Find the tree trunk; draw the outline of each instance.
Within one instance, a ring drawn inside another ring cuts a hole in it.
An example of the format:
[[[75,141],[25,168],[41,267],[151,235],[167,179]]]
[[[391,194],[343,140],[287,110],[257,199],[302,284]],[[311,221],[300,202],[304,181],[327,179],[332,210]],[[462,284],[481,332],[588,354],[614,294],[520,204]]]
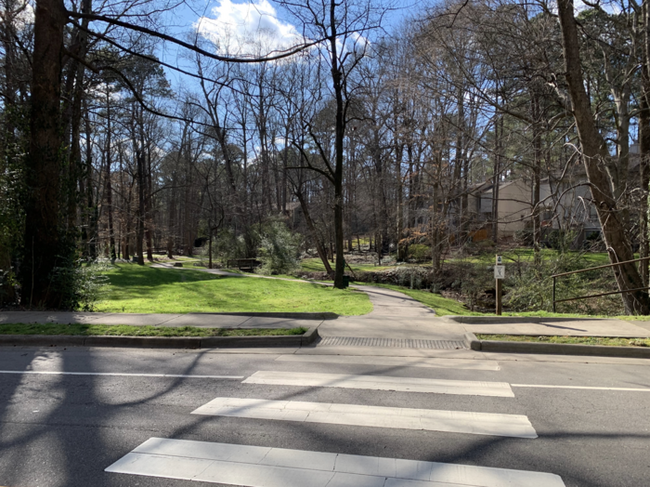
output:
[[[643,1],[643,22],[644,30],[643,41],[642,78],[642,93],[640,101],[639,128],[640,158],[640,178],[639,225],[639,258],[650,257],[650,241],[648,237],[648,191],[650,183],[650,12],[648,0]],[[644,287],[649,287],[649,268],[650,262],[646,261],[640,261],[640,271]]]
[[[153,262],[153,240],[152,236],[153,230],[152,196],[152,186],[151,153],[149,145],[147,147],[147,152],[145,178],[145,186],[146,190],[145,197],[145,237],[147,249],[147,259],[149,262]]]
[[[336,253],[334,287],[341,289],[344,288],[343,278],[345,270],[344,253],[343,202],[343,163],[345,130],[346,128],[343,78],[344,74],[338,60],[338,39],[336,11],[337,4],[336,0],[330,0],[330,16],[329,20],[330,38],[331,71],[336,104],[335,123],[335,161],[333,178],[334,188],[334,199],[335,249]]]
[[[327,252],[323,246],[322,242],[318,235],[315,224],[311,218],[307,204],[301,191],[296,191],[296,196],[298,197],[305,220],[314,240],[319,255],[327,273],[331,275],[333,271],[327,257]]]
[[[492,199],[492,239],[496,245],[498,243],[499,231],[498,232],[499,216],[499,194],[501,174],[501,165],[503,126],[503,115],[497,114],[497,118],[495,122],[495,144],[494,167]]]
[[[97,260],[97,241],[99,213],[99,209],[94,197],[93,188],[92,144],[90,143],[91,137],[91,132],[90,120],[86,101],[84,99],[84,113],[86,114],[84,122],[86,141],[86,167],[85,171],[86,183],[86,190],[88,221],[87,236],[88,254],[91,261]]]
[[[541,224],[541,210],[540,206],[541,192],[542,141],[542,137],[540,124],[542,119],[541,106],[541,101],[539,96],[533,88],[531,91],[531,114],[533,121],[533,145],[534,153],[532,187],[532,198],[531,202],[532,214],[533,240],[534,260],[535,267],[541,265],[541,239],[542,235]]]
[[[585,90],[579,48],[577,27],[573,12],[573,0],[558,0],[558,12],[562,32],[566,71],[566,78],[582,151],[582,155],[591,191],[593,201],[596,207],[611,263],[627,261],[634,258],[628,235],[628,230],[621,220],[619,210],[611,188],[611,180],[606,169],[610,156],[604,139],[597,129],[591,107],[590,101]],[[634,263],[614,267],[614,273],[620,291],[624,291],[622,297],[627,314],[650,314],[650,299],[646,291],[632,289],[643,288],[643,281]]]
[[[33,74],[31,93],[30,151],[26,161],[25,171],[27,190],[25,208],[24,258],[22,269],[22,303],[30,307],[56,308],[61,306],[66,291],[59,286],[52,285],[53,272],[57,266],[62,265],[61,257],[66,259],[69,252],[64,248],[59,213],[61,165],[60,153],[63,141],[60,126],[61,64],[63,42],[63,33],[66,20],[65,6],[61,0],[39,0],[36,4],[34,30]]]
[[[650,94],[647,90],[646,93],[641,97],[639,123],[640,157],[640,175],[639,218],[639,258],[645,258],[650,256],[650,245],[648,237],[648,190],[650,183],[650,107],[647,98]],[[640,271],[642,280],[644,287],[649,287],[649,261],[640,261]],[[645,80],[644,85],[649,84]],[[650,87],[646,86],[644,91]]]
[[[107,102],[107,126],[105,155],[106,161],[106,191],[109,232],[109,253],[112,264],[116,259],[116,250],[114,228],[114,223],[112,191],[111,170],[112,161],[111,154],[112,149],[111,144],[111,138],[112,132],[111,123],[110,100],[110,90],[108,87],[106,96]]]
[[[139,265],[144,266],[144,251],[143,247],[145,218],[145,201],[144,164],[144,156],[141,149],[137,149],[136,152],[137,174],[138,184],[138,205],[136,231],[136,252]]]
[[[171,197],[169,201],[168,214],[168,229],[167,252],[167,256],[169,259],[173,259],[174,247],[174,243],[176,232],[176,201],[177,189],[175,188],[176,182],[174,176],[172,180]]]

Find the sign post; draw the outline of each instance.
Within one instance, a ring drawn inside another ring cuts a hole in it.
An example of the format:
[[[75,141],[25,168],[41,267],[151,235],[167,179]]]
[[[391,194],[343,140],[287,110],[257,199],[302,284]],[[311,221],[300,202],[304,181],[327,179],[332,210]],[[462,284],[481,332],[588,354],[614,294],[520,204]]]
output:
[[[494,268],[495,286],[496,311],[496,315],[500,316],[502,313],[502,281],[505,277],[505,267],[502,262],[502,258],[499,254],[496,257],[496,264]]]

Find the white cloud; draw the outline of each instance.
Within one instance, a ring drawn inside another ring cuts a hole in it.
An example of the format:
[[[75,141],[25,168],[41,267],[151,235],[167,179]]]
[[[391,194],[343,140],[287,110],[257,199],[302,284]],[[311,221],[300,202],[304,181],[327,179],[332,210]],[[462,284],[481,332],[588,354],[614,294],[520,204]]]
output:
[[[294,26],[279,19],[275,8],[266,0],[255,0],[251,3],[234,3],[230,0],[221,0],[220,5],[214,8],[211,13],[211,17],[202,17],[195,23],[195,27],[200,34],[214,43],[219,52],[234,55],[250,54],[255,55],[264,55],[274,51],[285,50],[304,41],[302,37]]]
[[[0,17],[4,23],[5,22],[10,19],[18,31],[22,31],[28,26],[34,23],[35,16],[34,7],[26,1],[18,1],[12,5],[12,10],[8,12],[4,7],[0,9]]]

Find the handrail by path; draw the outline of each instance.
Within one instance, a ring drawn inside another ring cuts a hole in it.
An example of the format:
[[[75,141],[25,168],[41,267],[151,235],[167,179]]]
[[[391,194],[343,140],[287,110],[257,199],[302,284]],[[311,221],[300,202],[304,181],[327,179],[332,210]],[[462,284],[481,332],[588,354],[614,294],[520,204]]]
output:
[[[633,292],[643,290],[649,290],[649,287],[630,289],[623,291],[618,291],[582,296],[571,298],[556,300],[556,278],[590,271],[594,270],[607,268],[643,261],[650,260],[650,256],[637,259],[620,262],[612,264],[598,266],[590,268],[556,274],[551,276],[553,278],[552,299],[552,307],[554,314],[556,311],[556,303],[606,296],[606,295],[621,294],[628,292]]]

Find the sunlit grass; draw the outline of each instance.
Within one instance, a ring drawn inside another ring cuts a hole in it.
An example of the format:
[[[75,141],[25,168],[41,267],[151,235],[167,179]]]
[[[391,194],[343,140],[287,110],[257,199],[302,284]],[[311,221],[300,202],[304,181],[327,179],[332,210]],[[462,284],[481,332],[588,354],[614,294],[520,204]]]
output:
[[[220,276],[189,269],[162,269],[132,264],[120,264],[106,273],[109,280],[109,285],[102,300],[98,302],[95,309],[100,312],[151,313],[230,312],[329,312],[341,315],[361,315],[372,311],[372,306],[366,294],[349,290],[339,290],[313,283],[295,282],[249,277]]]
[[[192,327],[188,326],[182,327],[167,327],[120,325],[76,324],[50,324],[0,324],[0,335],[60,335],[83,336],[120,336],[177,337],[249,336],[301,335],[305,333],[307,329],[303,327],[288,329],[233,329]]]
[[[535,257],[535,253],[533,249],[525,248],[516,249],[502,252],[496,250],[492,253],[487,253],[475,256],[459,257],[454,257],[446,259],[447,262],[461,262],[490,265],[494,265],[497,254],[502,256],[504,264],[516,262],[532,262]],[[589,252],[583,253],[571,251],[567,253],[576,257],[580,255],[584,262],[590,266],[597,266],[609,264],[609,258],[607,252]],[[558,255],[558,251],[551,249],[540,249],[541,258],[545,260],[554,258]]]
[[[514,335],[488,334],[476,334],[477,338],[481,340],[522,342],[543,343],[568,344],[596,345],[607,346],[625,346],[650,347],[650,338],[631,338],[609,337],[587,337],[565,336],[536,336]]]
[[[372,264],[357,264],[351,263],[348,268],[346,263],[346,273],[349,273],[350,267],[353,272],[378,272],[395,268],[396,266],[392,265],[388,266],[384,265],[380,266]],[[325,272],[325,268],[320,258],[310,258],[302,261],[300,265],[301,270],[308,272]],[[331,263],[332,268],[334,268],[335,264]]]

